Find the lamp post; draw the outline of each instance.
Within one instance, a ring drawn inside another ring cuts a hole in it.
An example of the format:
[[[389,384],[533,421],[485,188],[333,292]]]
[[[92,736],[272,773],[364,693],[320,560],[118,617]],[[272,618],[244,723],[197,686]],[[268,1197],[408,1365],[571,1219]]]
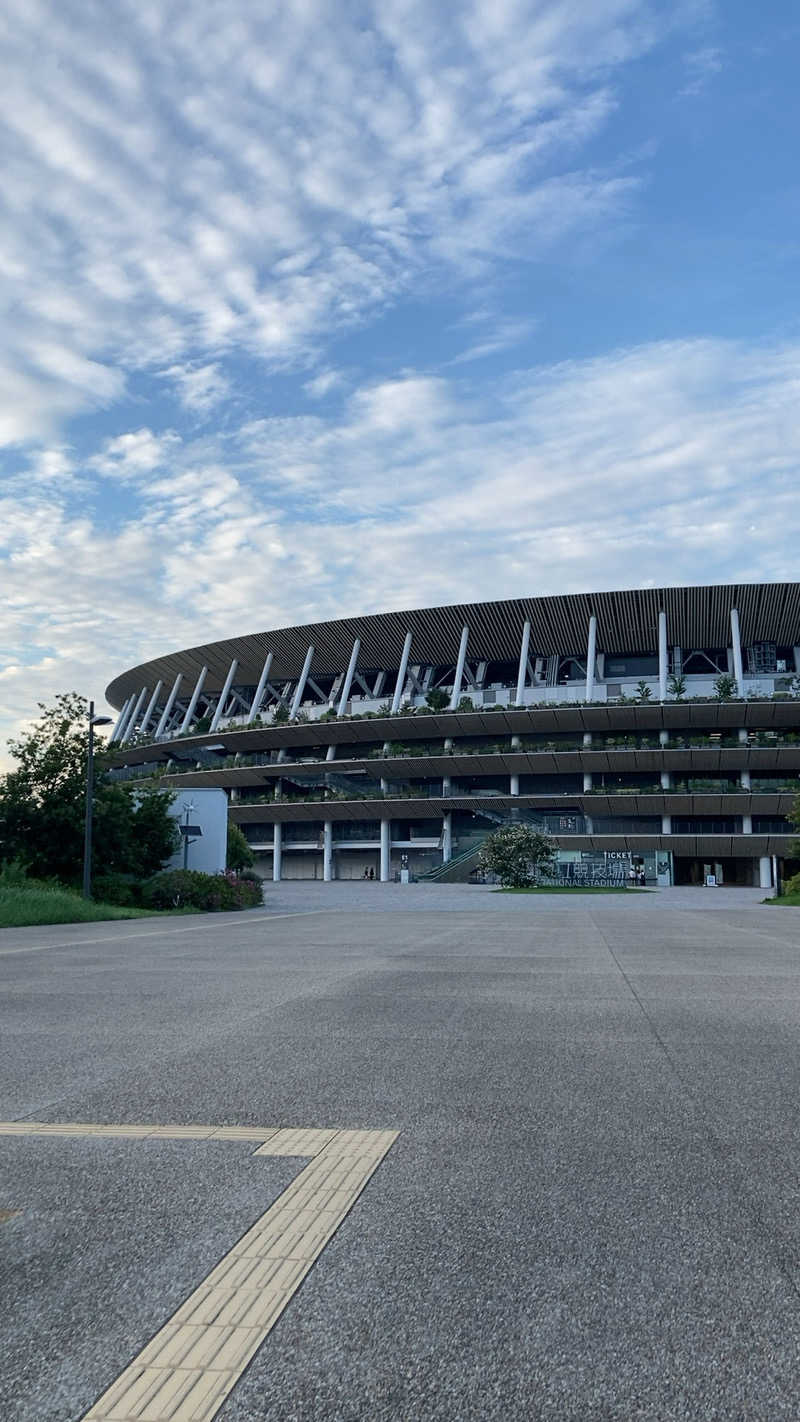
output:
[[[88,711],[88,741],[84,849],[83,870],[83,898],[91,899],[91,875],[92,829],[94,771],[94,727],[111,723],[111,717],[94,715],[94,702],[90,701]]]

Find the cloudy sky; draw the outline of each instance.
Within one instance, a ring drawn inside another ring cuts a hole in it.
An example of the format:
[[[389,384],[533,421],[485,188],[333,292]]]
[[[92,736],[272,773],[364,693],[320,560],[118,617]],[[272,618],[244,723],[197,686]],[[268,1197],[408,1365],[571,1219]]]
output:
[[[6,0],[0,15],[0,283],[5,309],[0,335],[0,747],[54,693],[73,688],[102,701],[105,684],[129,664],[200,641],[313,619],[467,599],[668,583],[797,577],[800,341],[796,303],[800,205],[797,159],[799,11],[784,0],[490,0],[179,0]]]

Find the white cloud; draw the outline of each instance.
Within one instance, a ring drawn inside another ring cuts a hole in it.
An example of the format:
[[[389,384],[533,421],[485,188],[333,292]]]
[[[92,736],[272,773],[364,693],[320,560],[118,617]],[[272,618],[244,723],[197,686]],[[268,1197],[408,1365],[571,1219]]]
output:
[[[210,363],[199,365],[188,363],[171,365],[162,374],[176,386],[180,401],[186,409],[196,414],[205,415],[226,400],[231,391],[230,383],[218,363]]]

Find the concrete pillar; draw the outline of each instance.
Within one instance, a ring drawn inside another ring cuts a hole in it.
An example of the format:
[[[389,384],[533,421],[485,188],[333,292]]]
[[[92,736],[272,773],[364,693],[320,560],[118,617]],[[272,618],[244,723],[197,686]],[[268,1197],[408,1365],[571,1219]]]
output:
[[[117,737],[122,727],[133,702],[133,698],[129,697],[124,703],[120,711],[111,733],[108,744],[111,745]]]
[[[290,709],[290,719],[294,719],[297,715],[300,708],[315,649],[312,644],[308,648],[301,673],[297,683]]]
[[[282,780],[279,776],[275,781],[274,786],[273,799],[277,801],[281,799],[282,787]]]
[[[659,670],[659,696],[661,701],[666,700],[667,692],[668,658],[667,633],[667,626],[666,611],[660,610],[658,621],[658,631],[659,643],[658,648]]]
[[[388,882],[390,878],[391,838],[391,822],[387,819],[382,819],[380,823],[380,868],[379,872],[380,882]]]
[[[770,856],[761,856],[759,859],[759,888],[766,889],[773,887],[772,876],[772,866]]]
[[[530,622],[526,620],[524,624],[520,652],[516,693],[516,702],[519,706],[524,703],[524,692],[527,674],[527,667],[531,628]]]
[[[738,732],[738,736],[739,742],[743,744],[747,744],[749,738],[749,734],[747,728],[740,728]]]
[[[463,625],[462,630],[457,660],[453,687],[449,706],[449,710],[455,710],[460,698],[469,632],[468,625]]]
[[[337,747],[335,743],[330,743],[326,752],[326,763],[335,760]]]
[[[273,658],[273,653],[269,652],[266,657],[252,703],[249,711],[247,724],[252,723],[255,718],[259,713]]]
[[[120,739],[120,744],[125,745],[129,740],[135,729],[136,725],[147,690],[146,686],[142,688],[124,732]]]
[[[238,663],[235,658],[231,663],[216,707],[213,716],[210,727],[210,732],[216,731],[224,711],[225,705],[238,667]]]
[[[389,782],[385,777],[381,777],[380,782],[380,788],[382,795],[386,796],[389,791]]]
[[[355,672],[360,648],[360,643],[359,639],[355,639],[352,650],[350,659],[342,688],[338,711],[340,716],[345,714]]]
[[[442,862],[445,863],[451,860],[452,856],[452,813],[448,812],[444,815],[442,839]]]
[[[332,822],[325,820],[323,828],[323,882],[331,882],[333,878],[333,857],[332,834]]]
[[[747,769],[742,769],[740,773],[740,783],[742,788],[749,790],[751,789],[751,772]]]
[[[412,634],[409,630],[406,635],[400,661],[396,686],[391,705],[391,711],[394,715],[401,705],[407,670],[412,640]]]
[[[282,874],[282,824],[276,823],[274,827],[273,854],[273,882],[280,882]]]
[[[510,779],[510,796],[519,796],[520,791],[519,788],[519,774],[511,774]]]
[[[737,693],[740,697],[744,697],[744,679],[741,642],[738,610],[732,607],[730,615],[731,625],[734,674],[737,685]]]
[[[585,699],[588,703],[593,700],[594,692],[596,653],[596,617],[593,613],[590,617],[588,635]]]
[[[204,665],[201,670],[191,696],[190,701],[180,728],[182,733],[189,729],[196,708],[197,702],[207,674],[208,668]]]
[[[742,832],[745,834],[752,834],[752,817],[749,813],[742,816]]]
[[[664,813],[662,816],[662,834],[671,834],[672,830],[671,823],[671,815]]]
[[[161,716],[156,727],[155,736],[157,738],[162,735],[165,730],[179,689],[182,681],[182,673],[178,673]]]
[[[583,772],[583,789],[584,793],[591,791],[592,787],[592,772]]]
[[[146,732],[155,708],[158,696],[162,687],[163,683],[160,679],[157,683],[142,720],[140,729],[142,733]]]
[[[661,746],[665,746],[669,744],[669,732],[662,729],[659,733],[659,743]]]
[[[660,773],[660,782],[663,789],[668,790],[671,788],[671,772],[663,769]]]
[[[583,744],[584,748],[591,748],[592,744],[592,732],[585,732],[583,735]]]
[[[451,780],[449,776],[443,776],[442,787],[442,793],[443,797],[449,796],[451,793]]]
[[[591,815],[585,811],[584,812],[585,831],[589,836],[594,833],[593,821]]]
[[[512,735],[510,741],[510,746],[512,751],[518,751],[521,746],[521,739],[519,735]]]

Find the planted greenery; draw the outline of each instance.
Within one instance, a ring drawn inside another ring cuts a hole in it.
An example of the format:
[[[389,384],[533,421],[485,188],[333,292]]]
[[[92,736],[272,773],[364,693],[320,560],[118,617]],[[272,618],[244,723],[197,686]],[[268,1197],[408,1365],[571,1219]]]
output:
[[[191,870],[178,869],[157,874],[142,887],[142,898],[146,906],[153,909],[191,908],[207,912],[241,910],[259,906],[263,900],[261,880],[229,872],[213,875]]]
[[[538,877],[552,872],[556,853],[556,842],[548,835],[525,825],[510,825],[502,827],[488,836],[481,849],[480,861],[483,868],[497,875],[503,888],[524,889],[534,885]]]

